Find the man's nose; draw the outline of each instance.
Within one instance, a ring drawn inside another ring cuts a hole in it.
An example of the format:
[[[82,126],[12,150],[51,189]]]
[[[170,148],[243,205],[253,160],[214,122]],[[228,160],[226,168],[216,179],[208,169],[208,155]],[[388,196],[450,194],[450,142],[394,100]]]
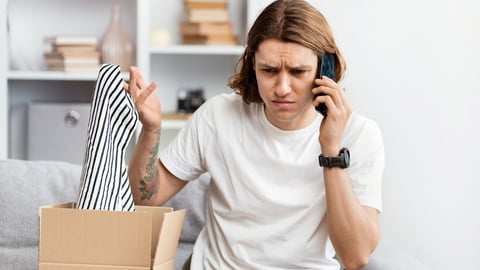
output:
[[[284,96],[291,92],[291,90],[290,79],[288,73],[284,71],[283,71],[279,73],[277,80],[277,84],[275,90],[276,95],[280,96]]]

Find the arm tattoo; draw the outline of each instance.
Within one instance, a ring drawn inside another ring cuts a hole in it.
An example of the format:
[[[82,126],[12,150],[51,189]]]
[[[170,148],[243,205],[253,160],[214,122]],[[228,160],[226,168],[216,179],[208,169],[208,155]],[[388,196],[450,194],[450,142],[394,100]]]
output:
[[[142,194],[141,200],[149,200],[152,196],[158,192],[159,184],[158,170],[156,166],[157,156],[158,151],[159,147],[159,143],[160,129],[156,133],[158,137],[157,141],[150,152],[150,156],[145,170],[146,174],[143,179],[140,180],[140,186],[139,190]]]

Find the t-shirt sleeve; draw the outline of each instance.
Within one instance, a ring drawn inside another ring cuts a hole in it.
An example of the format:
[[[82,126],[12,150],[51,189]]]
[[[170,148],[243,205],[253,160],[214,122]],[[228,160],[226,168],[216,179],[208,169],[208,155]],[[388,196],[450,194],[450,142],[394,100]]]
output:
[[[349,173],[354,191],[362,205],[370,206],[382,212],[382,181],[385,162],[383,140],[381,132],[378,126],[374,121],[368,119],[364,119],[352,127],[355,131],[351,134],[355,134],[355,138],[350,138],[351,142],[350,147],[351,162],[349,170]]]
[[[212,137],[211,134],[213,131],[213,126],[210,122],[208,104],[203,104],[191,117],[177,135],[165,149],[160,153],[159,157],[164,166],[175,176],[183,180],[190,181],[196,179],[206,171],[202,149],[208,142],[204,140]]]

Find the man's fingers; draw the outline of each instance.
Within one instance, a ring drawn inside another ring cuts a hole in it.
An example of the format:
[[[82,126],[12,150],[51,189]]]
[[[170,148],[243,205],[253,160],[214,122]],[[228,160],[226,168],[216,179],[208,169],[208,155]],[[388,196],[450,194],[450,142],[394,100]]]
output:
[[[155,89],[157,85],[156,82],[152,82],[149,86],[142,90],[140,94],[137,99],[137,102],[141,104],[145,103],[145,102],[150,95]]]
[[[138,96],[137,81],[136,79],[137,75],[137,71],[136,73],[134,67],[130,67],[130,76],[129,87],[128,89],[131,95],[134,99]]]
[[[127,88],[135,103],[138,109],[139,108],[146,104],[149,97],[156,88],[157,86],[156,82],[152,82],[150,85],[146,85],[143,80],[140,72],[137,67],[132,66],[129,70],[130,72],[130,80]]]
[[[130,69],[130,76],[134,75],[136,79],[136,83],[138,87],[138,88],[143,89],[148,87],[145,83],[142,75],[138,68],[134,66],[131,66]]]

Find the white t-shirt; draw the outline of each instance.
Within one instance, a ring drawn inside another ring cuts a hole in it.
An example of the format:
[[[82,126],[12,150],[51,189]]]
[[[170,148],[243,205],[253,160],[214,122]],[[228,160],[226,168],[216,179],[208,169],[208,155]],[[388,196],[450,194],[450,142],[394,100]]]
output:
[[[338,262],[333,259],[334,251],[328,236],[326,217],[326,202],[323,178],[323,170],[318,163],[320,148],[318,140],[319,126],[322,119],[321,114],[308,126],[299,130],[287,131],[276,128],[266,118],[263,105],[259,104],[246,105],[238,94],[224,94],[211,98],[197,110],[176,138],[159,156],[167,169],[180,179],[193,180],[207,171],[212,178],[208,192],[206,226],[201,232],[194,246],[191,269],[339,269]],[[353,112],[347,124],[340,146],[350,148],[351,160],[348,170],[355,193],[362,204],[381,210],[381,181],[384,164],[383,142],[380,131],[374,122]]]

